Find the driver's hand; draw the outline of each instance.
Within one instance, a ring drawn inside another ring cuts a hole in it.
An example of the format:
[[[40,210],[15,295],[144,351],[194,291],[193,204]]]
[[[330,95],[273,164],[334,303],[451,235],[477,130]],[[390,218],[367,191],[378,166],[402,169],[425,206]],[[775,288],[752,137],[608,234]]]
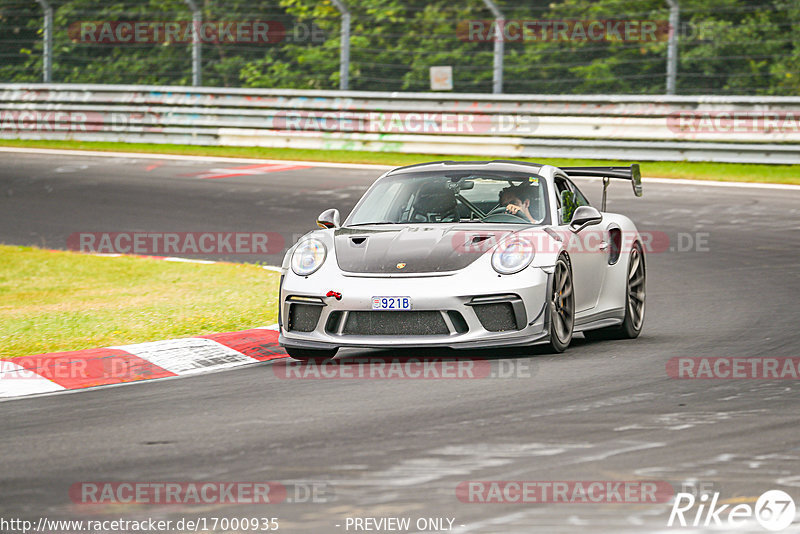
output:
[[[506,212],[514,215],[528,221],[533,222],[532,217],[529,217],[527,213],[525,212],[523,208],[515,204],[508,204],[506,207]]]

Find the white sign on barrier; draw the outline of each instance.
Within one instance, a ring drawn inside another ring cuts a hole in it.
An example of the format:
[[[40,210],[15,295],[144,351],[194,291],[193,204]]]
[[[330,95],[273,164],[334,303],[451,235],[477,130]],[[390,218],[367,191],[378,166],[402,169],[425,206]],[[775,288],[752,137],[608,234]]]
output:
[[[430,83],[432,91],[448,91],[453,90],[452,66],[432,66],[430,69]]]

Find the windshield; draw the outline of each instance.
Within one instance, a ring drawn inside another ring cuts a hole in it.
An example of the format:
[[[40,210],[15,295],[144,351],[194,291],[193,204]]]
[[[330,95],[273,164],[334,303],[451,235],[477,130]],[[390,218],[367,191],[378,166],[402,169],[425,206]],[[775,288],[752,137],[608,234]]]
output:
[[[549,224],[550,219],[547,207],[545,180],[538,175],[519,172],[458,171],[454,172],[429,171],[389,175],[378,181],[365,195],[350,215],[345,225],[474,222],[524,224]]]

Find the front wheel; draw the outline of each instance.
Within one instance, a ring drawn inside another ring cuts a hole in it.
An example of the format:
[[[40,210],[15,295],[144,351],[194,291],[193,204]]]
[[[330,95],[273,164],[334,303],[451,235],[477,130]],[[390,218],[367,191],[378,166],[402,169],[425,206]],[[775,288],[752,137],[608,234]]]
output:
[[[626,313],[623,322],[618,326],[604,328],[584,332],[584,336],[590,340],[615,339],[633,339],[639,336],[643,326],[645,311],[645,290],[646,272],[642,250],[640,245],[636,243],[633,248],[630,255],[627,275],[626,294]]]
[[[562,255],[557,260],[553,276],[552,292],[548,303],[550,323],[550,347],[553,352],[561,353],[568,347],[573,337],[574,319],[574,296],[571,269],[566,257]]]
[[[289,347],[283,347],[289,356],[297,360],[314,362],[319,363],[326,361],[332,358],[336,355],[338,348],[330,349],[305,349]]]

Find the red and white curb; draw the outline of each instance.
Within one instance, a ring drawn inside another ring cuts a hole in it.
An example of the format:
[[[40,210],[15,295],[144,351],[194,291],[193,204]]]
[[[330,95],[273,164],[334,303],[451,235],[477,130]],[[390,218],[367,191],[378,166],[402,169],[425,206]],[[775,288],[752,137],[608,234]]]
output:
[[[159,341],[112,347],[0,359],[0,399],[114,385],[124,383],[213,372],[288,357],[278,343],[277,325],[237,332],[213,334],[189,338]]]

